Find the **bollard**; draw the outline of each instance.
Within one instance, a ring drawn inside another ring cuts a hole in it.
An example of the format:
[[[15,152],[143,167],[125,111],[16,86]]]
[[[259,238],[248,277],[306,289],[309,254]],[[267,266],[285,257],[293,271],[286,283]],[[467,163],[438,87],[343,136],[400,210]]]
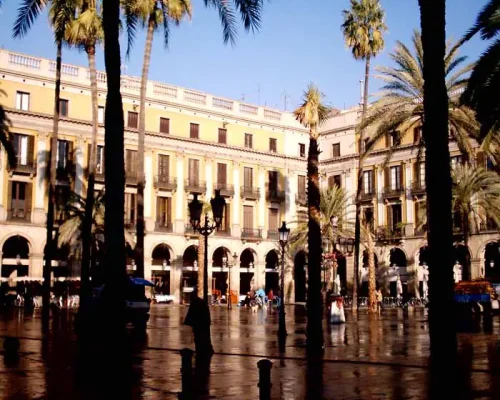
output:
[[[271,400],[271,390],[272,386],[271,381],[271,371],[273,363],[267,359],[263,359],[259,361],[258,360],[257,365],[259,369],[259,381],[258,385],[259,389],[259,400]]]
[[[188,348],[185,348],[180,351],[182,359],[181,371],[182,377],[182,391],[179,395],[180,399],[193,399],[193,369],[192,362],[194,351]]]

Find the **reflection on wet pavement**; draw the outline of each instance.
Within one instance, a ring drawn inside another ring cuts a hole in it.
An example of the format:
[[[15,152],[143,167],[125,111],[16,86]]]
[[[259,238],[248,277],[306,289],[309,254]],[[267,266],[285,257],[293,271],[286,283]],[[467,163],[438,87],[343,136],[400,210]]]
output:
[[[265,357],[273,361],[272,376],[272,399],[428,399],[428,368],[429,343],[426,311],[385,310],[381,317],[368,317],[365,313],[347,314],[346,325],[325,327],[326,348],[323,360],[307,360],[305,349],[305,311],[299,306],[287,309],[288,336],[284,348],[280,349],[277,338],[278,316],[272,312],[252,313],[248,310],[235,308],[230,311],[223,307],[212,307],[212,338],[216,353],[212,359],[209,375],[198,372],[195,378],[195,389],[199,398],[234,399],[258,399],[258,371],[256,362]],[[191,330],[182,324],[187,308],[182,306],[163,305],[154,307],[146,335],[129,330],[125,336],[105,344],[91,343],[84,349],[78,348],[72,327],[73,314],[60,314],[53,317],[49,334],[42,340],[39,314],[25,316],[22,312],[14,311],[0,320],[0,337],[15,336],[20,338],[20,357],[16,360],[0,359],[0,397],[6,399],[92,399],[105,398],[134,399],[175,399],[181,388],[181,358],[178,351],[184,347],[194,348]],[[492,333],[471,333],[459,335],[460,392],[463,398],[500,398],[500,363],[499,318],[495,316]]]

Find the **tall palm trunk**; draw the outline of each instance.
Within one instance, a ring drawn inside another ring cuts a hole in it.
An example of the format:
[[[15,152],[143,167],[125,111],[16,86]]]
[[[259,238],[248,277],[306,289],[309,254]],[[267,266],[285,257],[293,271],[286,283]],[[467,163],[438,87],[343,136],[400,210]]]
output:
[[[197,261],[198,265],[197,278],[197,294],[200,299],[204,299],[204,267],[205,269],[204,260],[205,238],[203,235],[198,235],[198,243],[199,243],[197,251],[197,255],[198,259]]]
[[[319,155],[318,142],[318,136],[315,130],[311,129],[308,159],[308,189],[307,193],[308,199],[308,274],[307,309],[307,350],[313,353],[321,352],[323,345],[323,333],[322,329],[323,307],[323,303],[321,287],[322,245],[322,240],[320,222],[320,202],[319,179],[318,168],[319,164],[318,159]]]
[[[354,261],[354,272],[352,296],[353,299],[352,304],[353,311],[357,311],[358,305],[359,270],[360,252],[361,228],[361,201],[363,177],[363,165],[364,161],[362,156],[364,152],[364,132],[362,129],[359,133],[359,138],[358,147],[359,155],[357,177],[356,207],[355,226],[355,238]],[[368,104],[369,76],[370,66],[370,55],[366,56],[365,71],[362,114],[361,121],[363,122],[365,118]]]
[[[90,265],[92,246],[92,229],[94,202],[95,172],[96,168],[97,137],[98,127],[98,100],[95,57],[95,45],[85,47],[88,57],[90,74],[92,115],[92,137],[91,141],[89,162],[88,169],[88,178],[87,193],[85,207],[85,214],[82,226],[82,253],[81,276],[81,289],[80,294],[81,304],[85,306],[85,302],[90,296]]]
[[[442,378],[444,374],[450,374],[444,366],[455,366],[456,348],[457,344],[453,310],[453,294],[454,290],[453,279],[452,238],[452,182],[450,168],[450,156],[448,138],[448,99],[445,81],[445,69],[444,62],[446,37],[445,32],[445,0],[419,0],[421,16],[422,44],[423,44],[424,110],[423,134],[425,141],[426,158],[425,156],[427,198],[429,259],[429,294],[430,298],[429,317],[431,360],[437,374]]]
[[[150,65],[151,51],[154,33],[154,15],[152,14],[149,19],[144,55],[140,91],[140,101],[139,122],[138,139],[137,188],[137,212],[136,235],[137,237],[135,249],[135,260],[137,267],[137,275],[144,278],[144,238],[145,232],[144,209],[144,192],[145,182],[144,163],[145,139],[146,96],[148,75]]]
[[[56,200],[55,196],[56,178],[56,159],[58,140],[59,109],[60,105],[61,76],[62,58],[62,40],[57,40],[56,72],[53,123],[53,129],[47,163],[49,167],[47,171],[49,185],[48,192],[48,200],[46,240],[46,244],[44,249],[43,284],[43,296],[42,300],[43,306],[42,319],[44,323],[48,322],[50,312],[49,311],[51,280],[51,269],[52,261],[55,255],[56,244],[53,236],[54,224],[55,204]]]
[[[367,244],[368,266],[369,278],[368,287],[369,291],[368,296],[368,300],[369,312],[373,313],[377,312],[376,289],[376,276],[375,272],[374,251],[374,246],[372,233],[369,225],[367,225]]]
[[[468,247],[470,236],[470,220],[469,222],[470,213],[464,211],[463,220],[463,228],[464,242],[466,253],[465,265],[463,267],[462,280],[471,280],[471,268],[469,252],[469,245]]]
[[[124,119],[122,97],[120,92],[121,74],[121,65],[119,35],[120,18],[120,0],[106,0],[103,4],[103,24],[104,32],[105,64],[107,76],[107,92],[105,114],[105,185],[106,189],[105,204],[105,242],[107,246],[106,263],[106,275],[105,280],[111,292],[110,300],[117,302],[118,307],[122,307],[123,292],[126,276],[125,242],[124,231],[124,193],[125,183],[124,160]]]

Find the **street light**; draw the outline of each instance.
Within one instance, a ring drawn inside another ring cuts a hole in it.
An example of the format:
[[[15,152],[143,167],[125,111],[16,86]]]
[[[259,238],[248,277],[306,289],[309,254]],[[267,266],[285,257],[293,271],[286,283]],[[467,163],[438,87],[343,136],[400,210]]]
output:
[[[193,194],[193,199],[188,205],[190,221],[194,231],[200,233],[204,238],[204,255],[203,288],[203,307],[206,307],[205,312],[208,316],[210,313],[208,306],[208,236],[215,230],[220,228],[222,222],[225,205],[225,200],[220,194],[220,190],[215,190],[215,197],[210,200],[213,217],[213,222],[209,221],[208,213],[205,213],[204,225],[201,225],[201,217],[203,209],[203,204],[198,199],[197,194]],[[196,351],[207,356],[213,354],[213,347],[211,343],[210,328],[210,324],[209,319],[206,320],[207,326],[204,327],[208,335],[206,344],[206,348],[197,348]]]
[[[285,317],[285,308],[284,281],[285,259],[285,248],[287,244],[290,232],[290,229],[286,227],[286,222],[283,222],[282,226],[278,229],[279,235],[279,240],[282,252],[282,259],[281,280],[280,287],[281,297],[279,319],[279,323],[278,336],[283,338],[287,335]]]

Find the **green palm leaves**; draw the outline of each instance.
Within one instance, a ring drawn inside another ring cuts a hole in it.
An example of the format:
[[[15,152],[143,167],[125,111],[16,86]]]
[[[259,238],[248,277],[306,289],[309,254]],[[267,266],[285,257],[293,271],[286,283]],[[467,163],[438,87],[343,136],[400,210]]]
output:
[[[385,82],[379,94],[379,99],[372,105],[365,120],[360,124],[359,129],[371,128],[371,135],[366,147],[366,153],[373,149],[374,145],[388,133],[395,135],[395,143],[399,143],[408,130],[421,125],[423,121],[423,87],[424,83],[423,74],[423,54],[421,34],[415,30],[412,40],[413,50],[398,40],[395,51],[391,55],[395,67],[380,67],[376,69],[380,73],[378,77]],[[446,84],[449,100],[449,116],[450,136],[455,139],[462,153],[468,158],[472,157],[473,152],[469,138],[477,136],[479,128],[473,111],[460,103],[460,95],[467,83],[467,76],[473,65],[464,65],[466,58],[458,56],[458,47],[448,43],[445,59],[446,77]]]
[[[384,47],[384,40],[383,35],[387,28],[384,22],[384,12],[378,0],[351,0],[351,9],[343,11],[344,22],[341,26],[344,36],[346,44],[351,50],[355,59],[365,59],[368,57],[375,57]]]
[[[311,83],[308,87],[303,96],[303,102],[293,113],[297,120],[303,125],[311,130],[311,135],[315,135],[314,139],[318,139],[317,129],[329,116],[330,109],[323,104],[324,96],[315,85]]]

